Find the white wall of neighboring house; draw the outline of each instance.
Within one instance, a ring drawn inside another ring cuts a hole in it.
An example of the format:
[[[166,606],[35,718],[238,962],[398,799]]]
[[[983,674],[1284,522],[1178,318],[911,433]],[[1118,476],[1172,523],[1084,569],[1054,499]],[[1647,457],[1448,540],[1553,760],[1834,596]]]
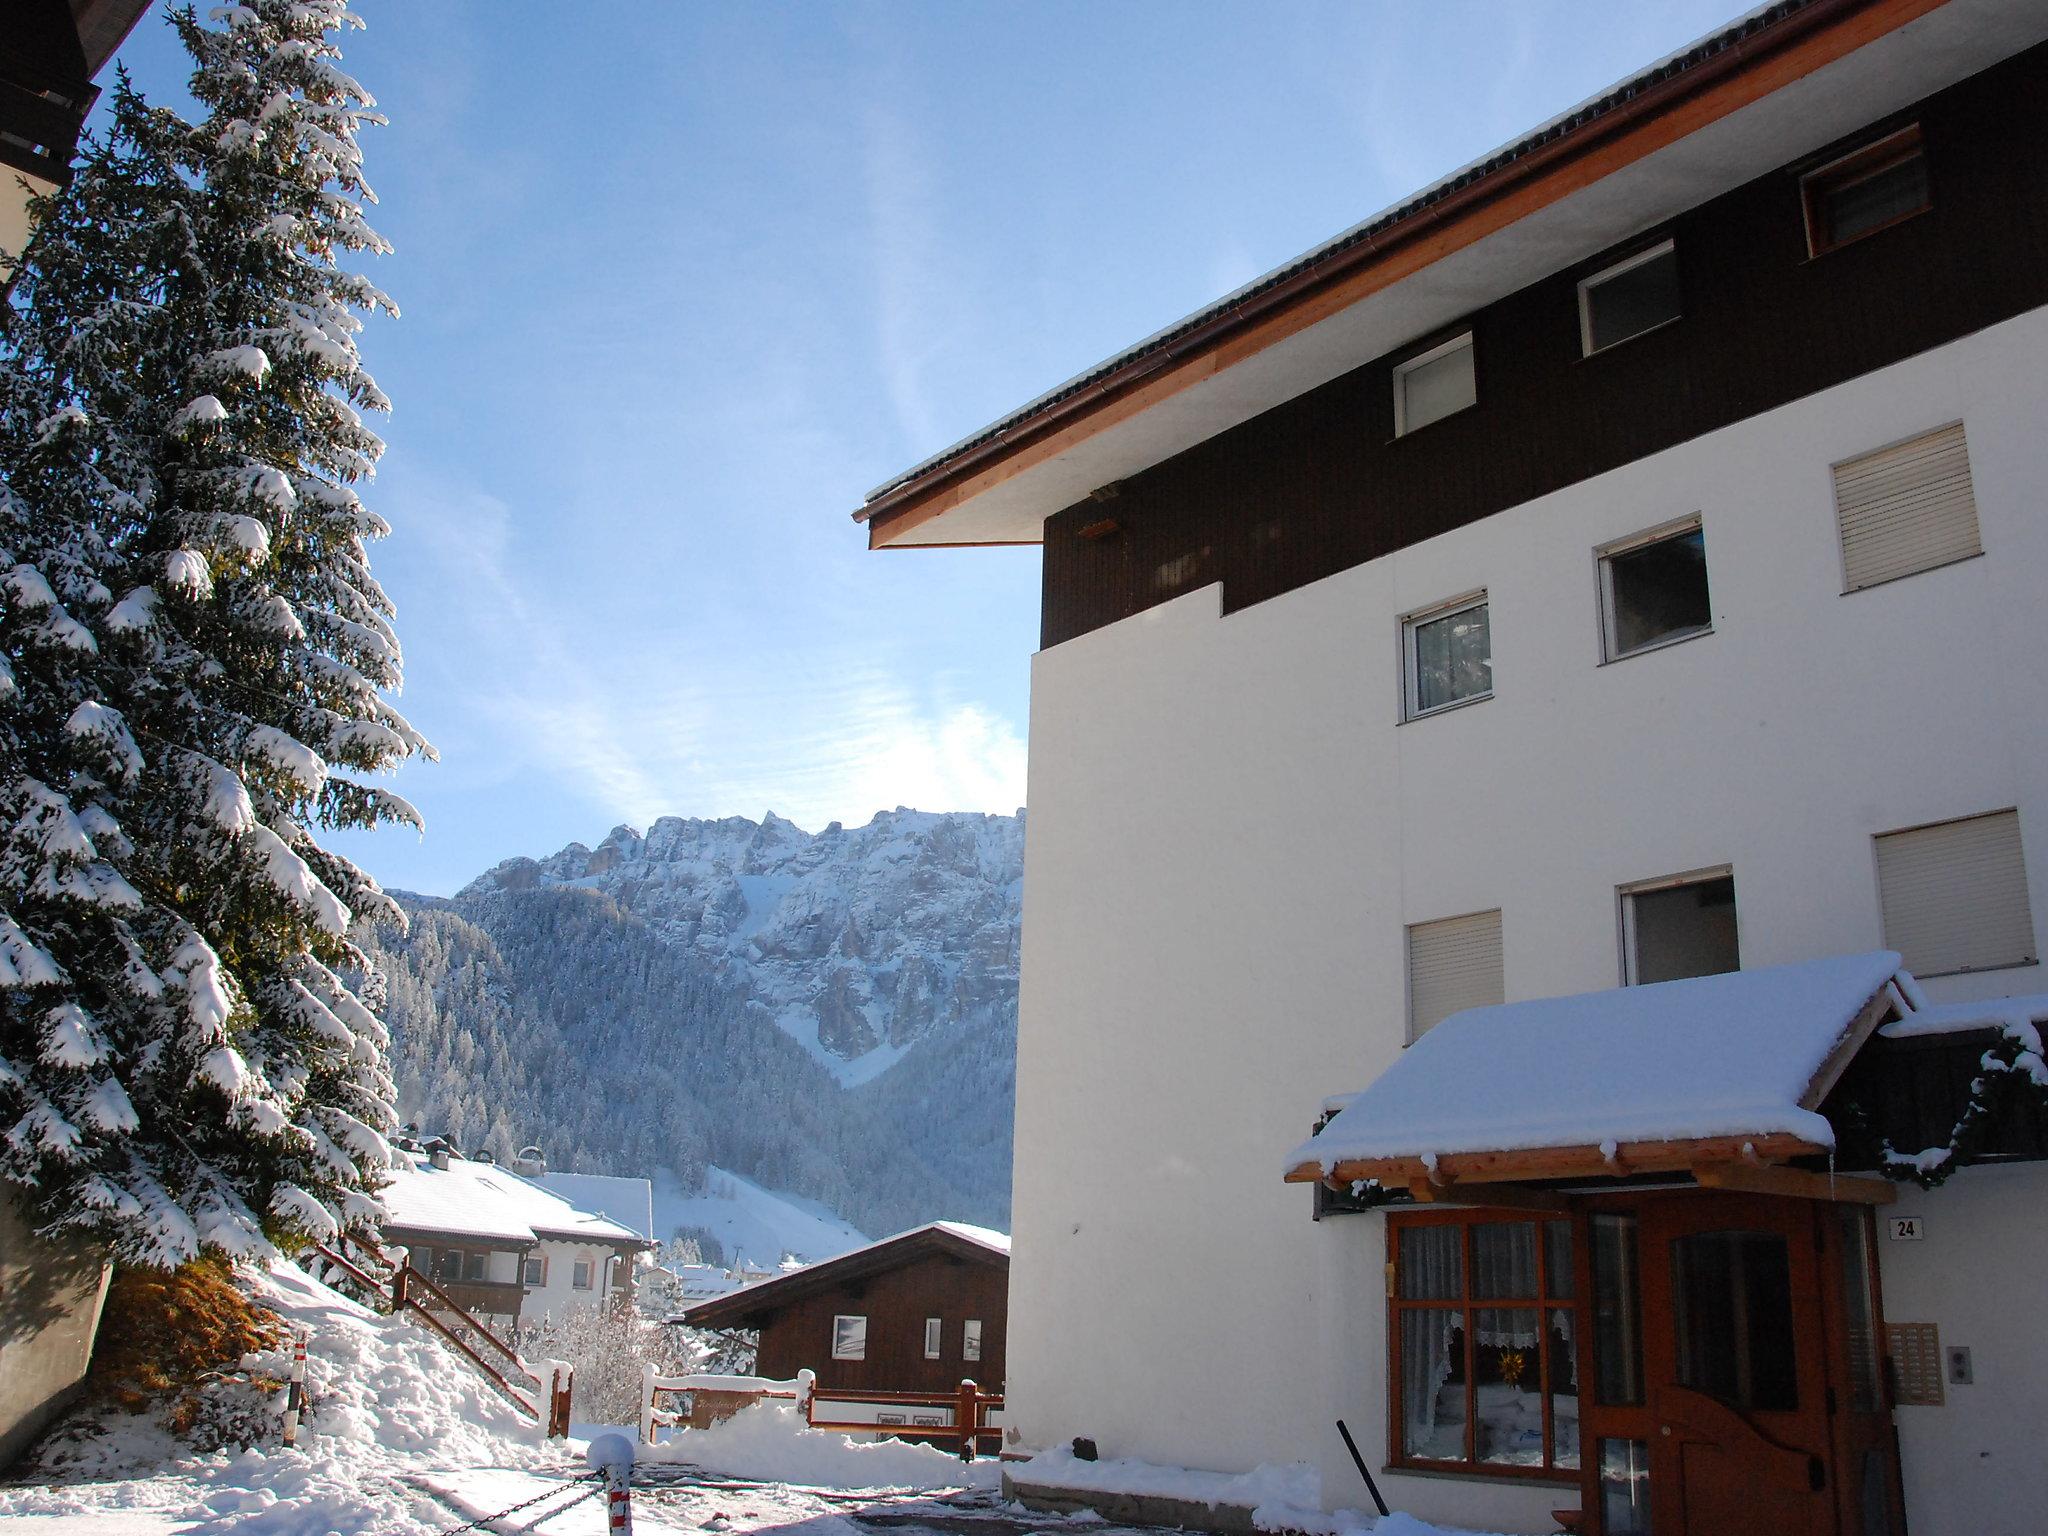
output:
[[[614,1250],[608,1247],[543,1238],[533,1252],[545,1258],[545,1282],[539,1286],[528,1286],[522,1308],[522,1324],[530,1324],[548,1316],[560,1316],[576,1309],[609,1305],[616,1276],[613,1264]],[[579,1260],[590,1262],[592,1285],[587,1290],[574,1287],[574,1264]]]
[[[1091,1435],[1104,1453],[1233,1471],[1267,1461],[1319,1461],[1329,1504],[1366,1504],[1332,1422],[1346,1416],[1376,1471],[1386,1444],[1381,1222],[1366,1216],[1311,1223],[1309,1190],[1281,1184],[1281,1156],[1307,1132],[1326,1093],[1361,1087],[1395,1059],[1405,1036],[1404,924],[1500,907],[1508,1000],[1618,984],[1617,886],[1732,864],[1745,966],[1879,947],[1874,834],[1975,812],[2018,807],[2037,927],[2048,917],[2048,623],[2043,622],[2048,476],[2048,311],[2039,311],[1224,618],[1212,586],[1042,653],[1034,661],[1017,1111],[1009,1405],[1019,1449]],[[2040,1191],[2042,1174],[1968,1170],[1924,1203],[1935,1240],[1910,1257],[1884,1252],[1888,1315],[1936,1322],[1987,1360],[2037,1315],[2048,1222],[2011,1222],[1995,1191]],[[1985,555],[1845,597],[1829,465],[1957,419],[1965,423]],[[1702,516],[1715,630],[1702,638],[1601,666],[1594,548],[1692,513]],[[1946,1528],[1925,1493],[1983,1478],[1996,1486],[1938,1507],[2048,1507],[2048,1465],[1975,1406],[1993,1392],[1900,1414],[1909,1503],[1918,1536]],[[1491,598],[1494,698],[1402,725],[1399,616],[1483,586]],[[1489,1529],[1541,1529],[1576,1490],[1397,1478],[1410,1507]],[[1930,982],[1935,999],[2048,989],[2033,968]],[[2003,1340],[1982,1255],[2033,1296],[2007,1295]],[[1257,1259],[1218,1267],[1218,1250]]]

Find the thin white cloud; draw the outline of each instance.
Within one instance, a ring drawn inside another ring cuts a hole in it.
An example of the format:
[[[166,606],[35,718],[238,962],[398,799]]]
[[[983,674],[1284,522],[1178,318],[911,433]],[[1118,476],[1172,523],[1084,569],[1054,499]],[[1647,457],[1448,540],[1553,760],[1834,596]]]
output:
[[[759,815],[769,808],[811,829],[833,820],[856,824],[899,803],[929,810],[1014,811],[1024,800],[1025,742],[1015,724],[941,686],[918,686],[873,659],[851,659],[827,632],[810,647],[782,647],[757,636],[726,636],[713,648],[701,633],[625,634],[601,620],[567,613],[522,582],[511,509],[486,494],[442,490],[408,496],[402,523],[433,580],[434,611],[404,618],[434,626],[413,647],[465,672],[461,698],[470,750],[489,753],[496,775],[531,777],[611,818],[643,826],[658,815]]]

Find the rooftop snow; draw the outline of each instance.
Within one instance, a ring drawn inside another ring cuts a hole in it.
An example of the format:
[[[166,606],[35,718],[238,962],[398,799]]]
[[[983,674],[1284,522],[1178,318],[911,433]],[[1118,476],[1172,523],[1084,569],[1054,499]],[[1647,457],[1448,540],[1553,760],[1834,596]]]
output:
[[[1814,1079],[1859,1013],[1900,971],[1900,955],[1884,951],[1469,1010],[1439,1022],[1311,1139],[1288,1154],[1288,1169],[1315,1162],[1328,1172],[1343,1162],[1618,1143],[1786,1133],[1832,1147],[1834,1132],[1824,1117],[1800,1105]]]
[[[1881,1027],[1880,1033],[1889,1038],[1937,1035],[1983,1029],[1999,1029],[2011,1032],[2048,1022],[2048,994],[2035,994],[1930,1005],[1916,1009],[1905,1017]]]
[[[452,1158],[448,1169],[435,1168],[427,1154],[406,1152],[382,1195],[392,1226],[459,1237],[526,1244],[545,1238],[581,1238],[608,1243],[641,1241],[640,1234],[628,1226],[590,1212],[495,1163]]]
[[[549,1171],[532,1181],[583,1211],[605,1217],[628,1228],[649,1241],[654,1241],[652,1185],[649,1179]]]

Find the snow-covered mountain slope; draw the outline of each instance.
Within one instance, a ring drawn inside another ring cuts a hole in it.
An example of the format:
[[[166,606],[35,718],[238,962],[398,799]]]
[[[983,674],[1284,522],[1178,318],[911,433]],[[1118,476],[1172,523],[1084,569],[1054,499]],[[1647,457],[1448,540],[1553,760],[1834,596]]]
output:
[[[593,850],[576,843],[545,859],[508,859],[458,894],[457,903],[493,892],[561,886],[600,890],[643,919],[663,941],[699,956],[758,1003],[845,1086],[871,1081],[899,1062],[916,1042],[967,1021],[1015,1008],[1024,818],[967,813],[926,813],[897,808],[852,831],[835,822],[813,836],[770,812],[762,821],[661,818],[645,834],[620,826]]]
[[[708,1169],[703,1192],[686,1193],[672,1174],[660,1173],[653,1178],[656,1231],[664,1235],[680,1230],[709,1234],[719,1241],[725,1267],[773,1268],[785,1254],[811,1262],[839,1256],[870,1241],[866,1235],[839,1218],[823,1204],[773,1191],[714,1165]]]
[[[706,1196],[714,1167],[826,1210],[861,1232],[890,1232],[942,1217],[1006,1227],[1013,1111],[1020,819],[897,811],[853,832],[831,827],[813,837],[783,821],[659,822],[645,837],[623,830],[592,851],[577,844],[546,860],[507,860],[451,900],[395,895],[413,918],[409,935],[361,935],[385,980],[382,1012],[392,1027],[401,1113],[426,1129],[503,1157],[532,1141],[562,1170],[673,1177],[679,1196]],[[820,1232],[748,1216],[753,1235],[736,1244],[752,1258],[762,1240],[819,1258]]]

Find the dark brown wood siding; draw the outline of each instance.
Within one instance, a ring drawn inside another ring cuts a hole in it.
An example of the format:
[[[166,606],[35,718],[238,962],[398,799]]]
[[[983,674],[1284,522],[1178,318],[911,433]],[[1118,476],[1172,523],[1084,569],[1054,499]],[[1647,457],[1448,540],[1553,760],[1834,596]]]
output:
[[[1642,238],[1519,291],[1473,315],[1479,404],[1400,440],[1393,437],[1391,368],[1418,346],[1384,356],[1125,481],[1113,502],[1082,502],[1049,518],[1044,542],[1042,643],[1049,647],[1220,579],[1229,613],[1937,346],[2048,302],[2048,45],[2039,46],[1881,122],[1923,124],[1934,189],[1931,211],[1816,259],[1807,258],[1799,173],[1830,156],[1814,155],[1704,204]],[[1676,238],[1684,312],[1679,321],[1586,359],[1581,356],[1576,282],[1622,255],[1668,235]],[[1107,537],[1081,537],[1108,516],[1119,528]]]
[[[1987,1052],[2000,1049],[1999,1035],[1988,1030],[1959,1034],[1874,1040],[1856,1057],[1821,1109],[1838,1134],[1834,1164],[1843,1170],[1882,1169],[1886,1147],[1908,1154],[1948,1144],[1972,1099],[1972,1084],[1989,1076],[1989,1115],[1974,1127],[1958,1151],[1957,1164],[2048,1159],[2048,1106],[2020,1073],[1984,1073],[1982,1063]]]
[[[803,1367],[816,1371],[819,1385],[831,1388],[948,1393],[967,1377],[989,1391],[1000,1391],[1004,1374],[1008,1267],[945,1255],[934,1255],[798,1300],[763,1319],[756,1368],[764,1376],[787,1380]],[[835,1315],[860,1315],[868,1318],[866,1359],[859,1361],[834,1360],[830,1354]],[[964,1322],[978,1318],[983,1324],[982,1360],[963,1360]],[[937,1361],[924,1358],[925,1319],[942,1318],[942,1353]]]

